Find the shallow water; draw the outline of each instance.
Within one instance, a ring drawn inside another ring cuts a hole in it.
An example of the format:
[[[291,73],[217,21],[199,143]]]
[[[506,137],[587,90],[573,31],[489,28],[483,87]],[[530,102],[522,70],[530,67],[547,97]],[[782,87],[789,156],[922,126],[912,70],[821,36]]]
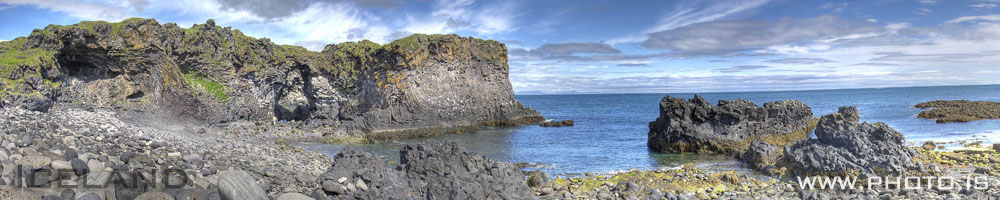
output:
[[[689,154],[662,154],[649,151],[646,146],[648,123],[658,117],[658,103],[664,94],[600,94],[596,95],[543,95],[515,96],[518,100],[540,112],[545,118],[558,120],[573,119],[576,126],[552,128],[533,126],[511,127],[491,127],[472,133],[362,145],[332,145],[301,142],[298,146],[333,156],[344,148],[356,148],[376,153],[388,160],[398,161],[398,150],[407,143],[418,142],[431,139],[455,141],[467,149],[502,161],[538,163],[536,167],[551,173],[562,175],[575,175],[586,172],[611,172],[632,169],[653,169],[678,166],[691,161],[703,168],[721,170],[738,168],[739,164],[727,156],[709,156]],[[1000,85],[984,86],[960,86],[830,90],[770,92],[716,93],[701,94],[704,98],[712,102],[722,99],[748,99],[760,105],[765,102],[789,99],[801,100],[812,108],[815,116],[836,112],[838,106],[857,106],[862,121],[885,122],[906,136],[908,143],[915,145],[927,140],[940,141],[983,140],[986,144],[1000,142],[1000,120],[983,120],[965,123],[936,124],[934,120],[920,119],[915,116],[922,110],[912,107],[918,103],[934,100],[979,100],[1000,101]],[[693,94],[669,94],[676,97],[692,98]]]

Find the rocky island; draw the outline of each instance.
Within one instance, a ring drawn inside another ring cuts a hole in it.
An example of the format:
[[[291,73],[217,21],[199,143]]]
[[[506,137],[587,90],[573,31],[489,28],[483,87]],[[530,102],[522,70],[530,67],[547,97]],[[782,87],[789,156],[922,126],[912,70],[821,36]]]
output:
[[[986,119],[1000,119],[1000,102],[980,101],[956,100],[936,100],[915,105],[916,108],[925,109],[932,109],[920,112],[917,117],[928,119],[936,119],[936,123],[963,122],[968,122]]]
[[[687,101],[667,95],[659,103],[659,116],[656,120],[649,123],[648,145],[651,150],[659,152],[670,153],[689,152],[740,155],[749,147],[751,143],[758,140],[780,146],[805,139],[811,129],[815,127],[815,121],[810,107],[798,101],[791,100],[765,103],[763,107],[758,106],[752,102],[745,100],[738,100],[732,101],[720,100],[718,105],[712,105],[699,95]]]

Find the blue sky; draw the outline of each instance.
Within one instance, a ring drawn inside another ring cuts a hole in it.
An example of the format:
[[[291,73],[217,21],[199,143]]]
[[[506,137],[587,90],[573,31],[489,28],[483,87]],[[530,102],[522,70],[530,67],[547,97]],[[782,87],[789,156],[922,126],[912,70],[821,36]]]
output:
[[[185,27],[212,19],[220,26],[232,26],[251,36],[269,38],[276,43],[299,45],[314,50],[322,49],[325,44],[366,39],[383,44],[413,33],[450,33],[496,40],[506,43],[509,49],[511,81],[517,93],[646,93],[792,90],[974,84],[1000,84],[1000,4],[1000,0],[887,0],[831,1],[752,0],[742,1],[568,1],[380,0],[183,0],[161,1],[139,0],[0,0],[0,40],[9,40],[29,33],[48,24],[72,24],[82,20],[118,21],[132,17],[154,18],[162,23],[173,22]]]

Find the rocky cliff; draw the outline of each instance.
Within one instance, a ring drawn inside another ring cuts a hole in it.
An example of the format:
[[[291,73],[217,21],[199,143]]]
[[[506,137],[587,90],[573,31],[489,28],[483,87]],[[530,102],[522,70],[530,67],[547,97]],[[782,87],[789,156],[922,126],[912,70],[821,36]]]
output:
[[[542,119],[538,113],[515,100],[508,77],[507,50],[503,43],[451,35],[414,35],[383,45],[367,41],[327,45],[322,52],[313,52],[300,47],[274,44],[266,38],[258,39],[246,36],[238,30],[217,26],[212,19],[185,29],[172,23],[161,24],[152,19],[129,19],[118,23],[88,22],[65,26],[51,25],[43,29],[36,29],[28,36],[0,43],[0,106],[15,106],[41,111],[60,106],[98,107],[157,116],[219,123],[242,120],[257,121],[303,121],[327,134],[378,139],[438,133],[485,125],[513,125],[538,122]]]
[[[782,145],[792,142],[806,139],[813,119],[811,108],[801,102],[792,100],[765,103],[763,107],[758,106],[752,102],[745,100],[738,100],[732,101],[720,100],[718,105],[712,105],[698,95],[688,101],[682,98],[675,98],[668,95],[660,101],[660,115],[656,120],[649,123],[648,145],[653,151],[670,153],[685,152],[714,153],[736,155],[742,154],[753,141],[760,140],[771,144]]]

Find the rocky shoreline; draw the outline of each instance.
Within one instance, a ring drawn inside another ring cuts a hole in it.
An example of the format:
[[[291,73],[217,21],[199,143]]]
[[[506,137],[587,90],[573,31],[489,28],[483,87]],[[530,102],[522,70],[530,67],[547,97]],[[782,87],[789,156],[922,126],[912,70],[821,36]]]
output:
[[[935,119],[937,123],[962,122],[968,122],[987,119],[1000,119],[1000,102],[979,101],[957,100],[936,100],[915,105],[914,107],[922,109],[931,109],[919,113],[916,117],[928,119]]]
[[[766,178],[730,171],[707,171],[690,164],[678,168],[598,174],[575,177],[553,177],[543,172],[523,172],[514,164],[496,161],[464,150],[453,143],[435,142],[409,145],[402,150],[399,164],[391,165],[369,153],[347,149],[333,158],[292,147],[282,141],[283,133],[294,132],[294,126],[278,124],[230,124],[229,131],[213,126],[168,127],[140,126],[121,121],[113,112],[56,107],[47,113],[14,108],[0,108],[0,125],[11,128],[3,129],[0,156],[4,186],[0,187],[0,198],[53,199],[131,199],[207,199],[421,199],[430,197],[448,199],[659,199],[743,199],[748,196],[773,197],[780,199],[839,198],[981,199],[999,197],[1000,148],[970,146],[970,149],[943,152],[934,147],[900,147],[915,152],[912,160],[922,162],[927,174],[953,177],[957,180],[972,176],[989,177],[991,188],[984,190],[967,189],[873,190],[801,189],[791,170]],[[182,181],[175,171],[167,171],[168,183],[183,185],[147,184],[139,189],[129,186],[131,178],[150,178],[161,184],[164,169],[180,169],[189,181]],[[46,170],[60,172],[58,184],[63,185],[108,183],[107,187],[56,187]],[[50,186],[24,188],[27,180],[16,175],[20,166],[20,172],[32,172],[42,178],[33,181]],[[842,111],[834,124],[855,119],[848,108]],[[824,132],[827,122],[821,122],[818,132]],[[785,151],[789,154],[797,154],[797,150]],[[137,177],[127,172],[139,171]]]

